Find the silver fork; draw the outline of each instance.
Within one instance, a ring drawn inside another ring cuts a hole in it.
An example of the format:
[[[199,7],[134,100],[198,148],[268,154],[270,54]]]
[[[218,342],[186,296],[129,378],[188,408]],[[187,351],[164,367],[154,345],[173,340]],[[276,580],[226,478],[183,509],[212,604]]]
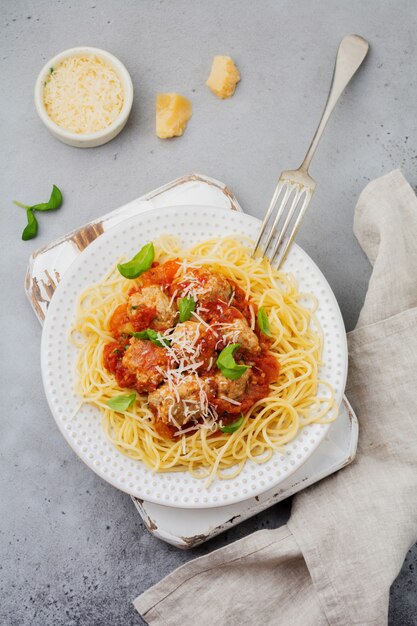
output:
[[[338,50],[328,98],[318,126],[301,166],[296,170],[290,170],[282,172],[273,196],[261,226],[260,231],[253,252],[253,257],[260,250],[263,256],[267,256],[271,262],[276,260],[276,267],[280,267],[287,255],[315,190],[316,184],[307,172],[325,127],[337,101],[347,85],[367,55],[369,44],[361,37],[357,35],[350,35],[343,38]]]

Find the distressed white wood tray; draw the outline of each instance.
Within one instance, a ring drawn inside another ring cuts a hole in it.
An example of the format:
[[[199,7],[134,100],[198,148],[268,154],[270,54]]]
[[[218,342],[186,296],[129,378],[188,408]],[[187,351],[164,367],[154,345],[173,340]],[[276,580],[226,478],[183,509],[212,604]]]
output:
[[[313,456],[284,482],[263,494],[236,504],[208,509],[180,509],[153,504],[136,498],[132,499],[147,528],[157,537],[179,548],[188,549],[197,545],[333,473],[351,462],[355,456],[358,433],[357,418],[345,397],[338,418]],[[104,232],[133,215],[155,208],[184,205],[214,206],[229,210],[243,211],[234,195],[222,182],[197,174],[189,174],[143,196],[70,233],[50,244],[35,251],[30,258],[26,276],[26,294],[40,322],[44,322],[50,300],[60,279],[73,261],[88,245]]]

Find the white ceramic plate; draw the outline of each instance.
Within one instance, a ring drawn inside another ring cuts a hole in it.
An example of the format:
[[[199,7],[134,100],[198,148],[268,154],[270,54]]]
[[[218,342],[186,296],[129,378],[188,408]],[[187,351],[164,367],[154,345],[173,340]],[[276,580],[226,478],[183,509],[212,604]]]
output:
[[[44,389],[53,415],[62,433],[77,455],[93,470],[112,485],[138,498],[159,504],[183,508],[206,508],[232,504],[260,494],[283,481],[307,460],[326,435],[330,425],[314,424],[303,429],[292,443],[287,446],[285,455],[276,452],[270,460],[260,465],[248,461],[239,476],[230,480],[215,480],[208,490],[204,486],[204,480],[199,480],[186,473],[154,473],[141,462],[128,459],[108,441],[101,427],[101,416],[98,409],[85,404],[77,411],[80,401],[74,391],[76,350],[68,341],[68,332],[73,319],[77,298],[86,287],[100,279],[120,255],[131,257],[147,242],[167,233],[181,238],[185,247],[210,238],[238,234],[255,237],[260,223],[256,218],[240,213],[205,206],[201,207],[173,207],[153,210],[133,217],[103,234],[84,250],[67,270],[51,301],[42,334],[41,361]],[[323,365],[320,370],[320,377],[330,382],[334,388],[337,402],[342,400],[347,374],[347,348],[345,331],[339,307],[328,283],[316,265],[302,249],[294,244],[283,268],[295,274],[301,291],[315,293],[319,303],[317,314],[324,336]]]

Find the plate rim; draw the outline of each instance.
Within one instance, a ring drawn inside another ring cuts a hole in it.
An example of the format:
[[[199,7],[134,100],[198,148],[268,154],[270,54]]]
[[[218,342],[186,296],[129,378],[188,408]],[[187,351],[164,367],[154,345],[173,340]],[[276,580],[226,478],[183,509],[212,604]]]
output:
[[[52,317],[50,313],[58,299],[55,294],[60,294],[70,280],[70,270],[77,266],[82,264],[84,258],[105,239],[111,238],[114,232],[121,230],[129,224],[139,222],[149,214],[163,214],[178,211],[190,211],[208,210],[217,213],[224,213],[228,209],[207,205],[200,205],[175,205],[163,207],[153,207],[148,210],[132,216],[115,225],[100,235],[73,260],[58,285],[51,299],[42,329],[40,356],[42,384],[50,411],[59,430],[77,457],[103,480],[118,489],[137,499],[172,508],[200,510],[232,505],[262,494],[272,488],[276,487],[294,473],[312,456],[323,441],[332,425],[332,422],[325,424],[321,434],[306,456],[292,466],[290,471],[273,484],[269,484],[256,490],[256,492],[232,497],[225,502],[217,502],[200,504],[193,502],[181,503],[180,507],[174,503],[170,504],[162,503],[160,499],[139,492],[126,486],[104,473],[101,467],[96,467],[92,461],[80,455],[62,422],[55,413],[52,401],[52,395],[46,382],[46,356],[45,343]],[[346,384],[348,367],[348,350],[346,330],[340,308],[335,295],[327,279],[313,259],[295,241],[293,245],[320,274],[328,289],[328,294],[332,299],[338,313],[343,329],[343,343],[344,353],[342,379],[339,397],[335,397],[338,407],[342,401]],[[258,228],[261,223],[261,219],[244,212],[240,212],[237,219],[255,221]],[[119,454],[124,455],[113,446]],[[200,483],[203,488],[204,479]]]

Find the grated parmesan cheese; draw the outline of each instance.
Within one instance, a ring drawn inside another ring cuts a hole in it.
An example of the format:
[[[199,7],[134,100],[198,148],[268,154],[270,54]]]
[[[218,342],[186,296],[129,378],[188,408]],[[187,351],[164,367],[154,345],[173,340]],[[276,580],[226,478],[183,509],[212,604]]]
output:
[[[242,404],[242,403],[238,401],[228,397],[229,396],[221,395],[220,398],[234,405],[239,406]]]
[[[64,129],[79,134],[94,133],[110,126],[120,114],[124,101],[124,91],[120,80],[114,69],[97,56],[79,57],[73,56],[65,59],[52,69],[45,83],[43,96],[46,111],[53,122]]]

